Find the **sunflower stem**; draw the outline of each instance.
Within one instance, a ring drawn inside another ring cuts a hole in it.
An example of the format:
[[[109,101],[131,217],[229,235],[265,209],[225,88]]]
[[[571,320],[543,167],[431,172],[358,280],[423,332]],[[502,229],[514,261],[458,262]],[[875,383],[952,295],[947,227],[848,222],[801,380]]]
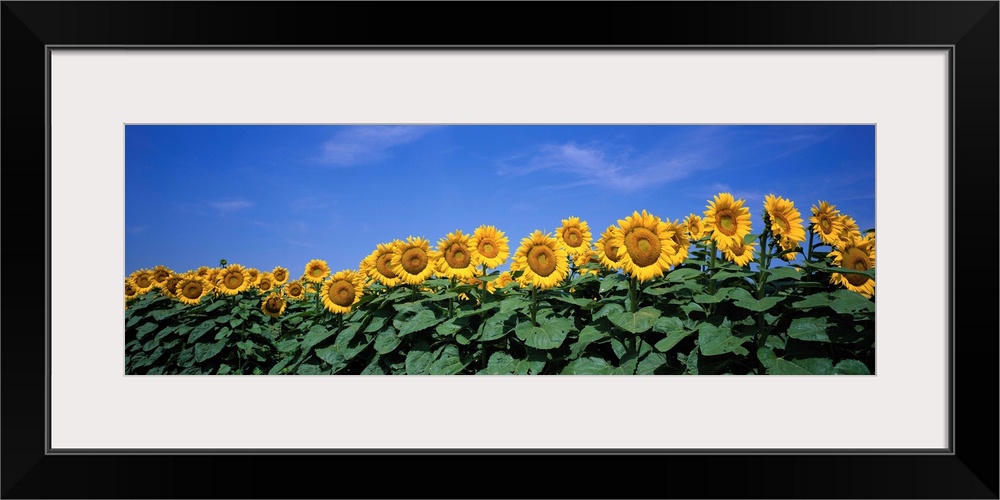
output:
[[[637,312],[637,306],[638,302],[637,297],[637,279],[631,275],[629,278],[629,303],[630,307],[629,311],[633,313]]]
[[[450,296],[449,301],[448,318],[452,318],[454,314],[454,298]],[[456,278],[451,276],[451,288],[454,289],[456,282]]]
[[[483,333],[485,332],[485,314],[486,316],[485,306],[488,300],[487,282],[483,279],[482,286],[481,303],[483,307],[483,310],[480,315],[480,328]],[[485,342],[481,342],[481,361],[482,369],[486,369],[488,362],[488,344]],[[486,264],[482,264],[483,277],[486,277],[488,269]]]
[[[715,284],[713,278],[714,272],[716,265],[717,242],[713,239],[710,244],[710,262],[708,270],[708,275],[709,295],[714,295],[715,291]]]
[[[765,223],[765,228],[760,237],[760,259],[758,272],[759,272],[757,287],[757,299],[760,300],[764,297],[764,291],[767,279],[767,274],[772,253],[770,250],[766,250],[768,241],[767,237],[769,230]],[[757,316],[758,332],[756,346],[756,353],[764,346],[767,334],[764,322],[764,311],[758,311]],[[765,373],[763,362],[759,359],[759,355],[757,361],[757,372],[761,374]],[[773,248],[774,243],[772,240],[771,244]]]
[[[338,327],[337,334],[339,335],[343,329],[343,314],[339,314],[337,315],[338,319]]]
[[[537,287],[532,283],[532,292],[531,307],[530,311],[532,324],[535,326],[539,326],[536,320],[537,306]]]

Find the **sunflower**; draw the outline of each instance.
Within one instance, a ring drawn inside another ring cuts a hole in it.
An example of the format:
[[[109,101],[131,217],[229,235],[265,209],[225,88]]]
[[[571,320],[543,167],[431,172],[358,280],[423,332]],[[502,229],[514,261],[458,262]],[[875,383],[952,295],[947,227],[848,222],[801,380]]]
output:
[[[231,264],[220,270],[216,276],[216,290],[222,294],[227,295],[235,295],[250,288],[251,283],[247,269],[238,264]]]
[[[785,250],[798,247],[799,243],[805,241],[805,230],[800,212],[794,206],[792,201],[769,194],[765,198],[764,206],[771,224],[771,231],[780,242],[781,246]]]
[[[291,300],[301,300],[305,299],[306,290],[301,281],[297,280],[294,280],[287,283],[283,286],[283,294]]]
[[[138,288],[134,284],[130,278],[125,278],[125,300],[128,301],[135,298],[139,296]]]
[[[585,252],[590,248],[592,240],[592,235],[588,225],[585,221],[581,221],[578,217],[570,217],[567,219],[563,219],[561,227],[556,230],[556,237],[560,245],[572,256]]]
[[[499,274],[497,279],[493,280],[492,282],[497,290],[504,288],[512,283],[516,284],[517,283],[512,277],[512,273],[509,271],[504,271]]]
[[[583,267],[589,264],[600,264],[597,254],[597,251],[591,247],[575,255],[570,255],[577,270],[581,275],[586,274],[599,274],[599,270],[596,268],[585,268]]]
[[[529,237],[523,238],[521,244],[514,257],[511,267],[512,271],[523,271],[518,283],[523,286],[531,285],[543,289],[554,287],[566,278],[569,270],[567,253],[555,238],[536,229]]]
[[[706,227],[701,217],[693,213],[683,220],[683,224],[686,234],[690,240],[697,241],[707,234]]]
[[[280,286],[286,283],[290,276],[288,269],[280,266],[276,266],[271,272],[271,277],[272,277],[274,286]]]
[[[853,218],[843,213],[839,218],[842,227],[838,236],[838,245],[833,246],[839,246],[847,243],[852,239],[862,239],[859,226]]]
[[[313,283],[321,283],[324,279],[330,275],[330,268],[324,260],[314,259],[306,264],[303,279]]]
[[[840,241],[840,234],[843,228],[839,210],[834,206],[825,201],[819,201],[819,205],[810,207],[812,215],[809,220],[813,226],[813,231],[818,234],[821,241],[827,245],[836,246]]]
[[[483,282],[478,276],[473,276],[463,280],[463,283],[467,284],[479,289],[483,288]],[[487,292],[491,293],[495,293],[497,289],[497,280],[496,279],[486,282],[486,288]]]
[[[163,294],[171,298],[177,298],[177,286],[184,275],[175,274],[168,278],[159,286]],[[205,278],[203,278],[208,286],[210,292],[214,288]],[[197,275],[193,273],[192,274]]]
[[[192,273],[183,275],[175,287],[177,299],[183,303],[191,305],[199,303],[201,298],[208,294],[210,288],[207,282],[202,278]]]
[[[710,236],[721,249],[742,242],[745,236],[751,233],[751,219],[749,209],[744,206],[744,199],[735,200],[730,193],[720,193],[714,197],[714,201],[710,202],[705,213],[704,225],[711,228]]]
[[[261,274],[259,270],[255,268],[247,268],[248,275],[250,280],[250,287],[256,287],[260,278],[260,274]]]
[[[153,272],[148,269],[138,269],[132,273],[129,277],[131,279],[139,294],[145,294],[155,287],[156,283],[153,277]]]
[[[482,225],[475,230],[470,239],[470,244],[474,247],[473,258],[473,264],[477,266],[485,265],[488,268],[495,268],[501,266],[509,256],[509,244],[508,239],[502,231],[497,230],[494,226]]]
[[[617,254],[622,263],[622,269],[628,274],[642,282],[661,276],[668,270],[677,252],[673,238],[674,232],[658,217],[643,211],[641,214],[637,212],[623,220],[618,220],[620,230],[612,241],[612,245],[618,246]]]
[[[152,270],[153,275],[153,279],[156,285],[160,285],[165,282],[168,278],[174,274],[172,270],[162,265],[156,265]]]
[[[344,270],[332,275],[323,283],[322,292],[322,301],[327,310],[339,314],[345,314],[350,312],[352,306],[361,299],[364,283],[364,277],[361,273],[350,270]]]
[[[618,245],[613,243],[616,236],[616,232],[620,232],[616,225],[610,225],[601,235],[596,243],[598,260],[603,267],[609,270],[616,271],[622,268],[623,263],[618,256]],[[619,233],[616,238],[621,239],[621,235]]]
[[[257,289],[262,292],[266,292],[272,289],[275,285],[275,281],[273,275],[269,272],[260,272],[256,284]]]
[[[272,292],[262,301],[261,308],[262,311],[269,316],[276,318],[284,312],[287,304],[281,294]]]
[[[675,255],[670,259],[671,266],[677,266],[683,263],[689,254],[690,244],[690,240],[686,228],[686,224],[680,221],[676,220],[671,223],[668,219],[665,223],[668,230],[673,232],[672,240],[674,245]]]
[[[403,281],[392,269],[391,262],[397,244],[401,243],[398,239],[392,242],[384,244],[378,244],[376,250],[363,260],[362,264],[362,268],[370,278],[386,286],[391,287],[399,284]]]
[[[441,276],[462,280],[473,277],[476,273],[476,267],[473,261],[473,256],[477,248],[471,243],[469,235],[464,235],[460,229],[448,234],[438,242],[437,261],[437,267]]]
[[[779,240],[779,247],[784,251],[791,250],[795,250],[787,253],[782,253],[780,257],[784,260],[790,262],[794,261],[799,253],[802,253],[800,245],[796,242],[791,241],[783,238],[784,239]]]
[[[207,266],[201,266],[192,272],[198,276],[210,281],[215,281],[211,279],[215,269]]]
[[[742,267],[746,266],[753,260],[755,248],[758,242],[752,242],[749,244],[742,243],[730,246],[722,251],[723,255],[727,260],[736,264]]]
[[[827,255],[832,258],[832,266],[862,271],[874,269],[875,265],[875,233],[869,233],[861,238],[852,238]],[[867,298],[871,298],[874,294],[875,281],[867,276],[859,274],[853,274],[831,273],[830,283],[839,284],[849,289],[860,293]]]
[[[390,262],[392,271],[404,282],[413,285],[418,285],[427,279],[436,271],[433,263],[435,256],[430,250],[429,243],[425,238],[409,236],[406,241],[399,241],[396,245]]]

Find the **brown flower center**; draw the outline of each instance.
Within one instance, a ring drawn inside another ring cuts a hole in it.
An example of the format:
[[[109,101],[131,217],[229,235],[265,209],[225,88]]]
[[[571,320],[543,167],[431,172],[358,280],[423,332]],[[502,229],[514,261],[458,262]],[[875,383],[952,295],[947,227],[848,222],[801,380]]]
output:
[[[819,216],[819,225],[821,229],[824,234],[830,234],[833,228],[832,221],[826,216]]]
[[[479,242],[477,250],[483,256],[487,258],[493,258],[499,255],[499,249],[493,240],[489,239],[483,239]]]
[[[265,308],[267,312],[271,313],[276,314],[280,312],[283,305],[283,301],[278,297],[269,297],[265,303]]]
[[[557,266],[557,259],[552,249],[546,245],[535,245],[527,252],[527,262],[531,270],[536,274],[542,277],[547,277],[555,271]]]
[[[258,284],[258,288],[263,291],[269,290],[272,286],[272,284],[270,280],[266,278],[262,278]]]
[[[726,211],[719,212],[716,217],[716,228],[726,236],[732,236],[736,234],[736,216],[731,210],[724,210]]]
[[[143,274],[138,276],[135,281],[137,286],[141,288],[146,288],[152,285],[152,282],[148,274]]]
[[[134,296],[138,293],[136,289],[130,284],[126,283],[125,288],[125,295],[128,297]]]
[[[428,262],[428,257],[422,248],[409,248],[402,253],[401,260],[402,268],[408,273],[412,275],[417,275],[424,271]]]
[[[376,261],[376,269],[378,273],[387,278],[392,279],[397,277],[394,271],[390,268],[390,263],[392,259],[392,254],[388,253],[380,255]]]
[[[583,238],[579,228],[572,227],[564,230],[563,235],[564,241],[571,247],[575,248],[580,246],[583,242]]]
[[[612,244],[610,239],[603,243],[604,249],[605,257],[612,262],[618,262],[619,259],[618,254],[618,247]]]
[[[302,295],[304,291],[303,287],[297,283],[292,283],[286,290],[287,294],[292,297],[298,297]]]
[[[445,250],[445,260],[452,269],[463,269],[468,267],[471,262],[470,256],[465,246],[458,243],[453,243]]]
[[[170,293],[176,293],[176,289],[182,278],[176,277],[170,277],[164,285],[165,290]]]
[[[772,217],[779,227],[779,231],[776,232],[779,234],[781,234],[789,230],[790,225],[785,214],[778,212],[771,214]]]
[[[871,262],[867,253],[860,249],[852,247],[846,250],[843,255],[842,267],[862,271],[871,269]],[[843,274],[848,282],[855,286],[859,286],[863,285],[871,279],[867,276],[858,274]]]
[[[287,276],[287,272],[283,269],[279,269],[279,270],[274,271],[274,277],[277,282],[282,282],[286,280]]]
[[[355,288],[351,282],[346,280],[339,280],[330,285],[328,295],[331,301],[335,304],[342,307],[348,307],[353,304],[356,294]]]
[[[203,289],[202,285],[200,283],[193,281],[189,281],[182,287],[182,295],[189,299],[198,299],[202,295]]]
[[[638,227],[631,230],[624,238],[626,250],[635,264],[640,267],[645,267],[655,264],[659,259],[661,251],[661,244],[657,236],[651,231],[644,227]]]
[[[310,271],[310,275],[314,277],[321,277],[323,274],[323,270],[321,267],[317,266],[313,266],[311,270]]]
[[[224,283],[227,288],[232,289],[238,289],[244,282],[244,278],[243,273],[233,271],[226,274],[224,279]]]
[[[154,276],[154,280],[158,283],[163,283],[166,279],[170,277],[170,273],[165,270],[157,270]]]

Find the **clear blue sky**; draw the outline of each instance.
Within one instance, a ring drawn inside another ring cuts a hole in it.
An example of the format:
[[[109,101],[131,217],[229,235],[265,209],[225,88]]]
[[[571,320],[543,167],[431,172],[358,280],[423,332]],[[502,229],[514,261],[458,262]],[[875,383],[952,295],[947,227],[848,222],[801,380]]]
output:
[[[128,125],[125,137],[125,273],[162,264],[177,272],[218,265],[220,259],[267,271],[281,265],[298,277],[310,259],[325,259],[333,271],[356,268],[379,244],[416,235],[429,239],[433,247],[448,233],[459,229],[470,235],[479,225],[493,225],[508,235],[512,253],[532,231],[554,232],[564,218],[578,216],[589,224],[595,241],[606,227],[643,208],[661,218],[682,219],[692,212],[702,216],[709,200],[722,191],[746,200],[756,231],[767,193],[792,199],[808,224],[809,207],[824,199],[857,220],[862,230],[875,228],[875,126],[462,125],[442,126]]]

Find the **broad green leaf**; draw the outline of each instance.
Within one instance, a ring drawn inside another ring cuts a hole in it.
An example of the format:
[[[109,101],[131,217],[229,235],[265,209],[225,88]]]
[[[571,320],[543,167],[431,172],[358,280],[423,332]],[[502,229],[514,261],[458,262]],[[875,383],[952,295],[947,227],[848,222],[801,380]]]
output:
[[[655,349],[661,352],[667,352],[678,344],[682,340],[687,337],[693,332],[690,330],[680,329],[670,331],[667,335],[667,337],[659,341],[654,345]]]
[[[136,338],[140,339],[147,334],[157,329],[159,325],[155,323],[145,323],[138,328]]]
[[[377,353],[382,354],[387,354],[395,350],[401,342],[401,340],[398,336],[393,328],[391,327],[381,331],[377,335],[374,343],[374,347]]]
[[[758,358],[763,366],[770,372],[776,363],[777,357],[773,350],[768,347],[760,347],[756,353],[757,358]]]
[[[593,299],[580,298],[576,297],[566,294],[549,294],[548,298],[553,299],[581,307],[590,307],[594,301]]]
[[[667,274],[664,278],[667,282],[681,282],[700,278],[704,276],[703,272],[697,269],[681,268],[682,269],[677,269]]]
[[[620,313],[624,312],[624,307],[620,304],[615,303],[611,303],[603,306],[598,311],[593,314],[593,319],[598,319],[609,315],[615,313]]]
[[[426,374],[430,366],[434,361],[436,353],[430,350],[429,346],[426,342],[421,341],[412,348],[407,354],[405,364],[406,374],[412,375],[421,374]]]
[[[588,325],[580,331],[577,341],[570,346],[571,358],[579,357],[585,350],[588,345],[593,342],[607,337],[606,333],[601,331],[592,325]]]
[[[216,310],[224,306],[228,302],[223,299],[217,299],[208,306],[205,310],[207,312],[211,312]]]
[[[159,310],[155,311],[151,314],[153,318],[157,321],[161,321],[166,318],[171,317],[179,313],[185,307],[183,304],[179,304],[173,308],[164,310]]]
[[[289,353],[297,350],[300,346],[300,341],[293,339],[282,341],[277,343],[276,347],[279,352],[285,353]]]
[[[809,341],[830,342],[830,339],[826,332],[830,325],[825,317],[800,317],[793,320],[789,326],[787,333],[789,337],[805,341]]]
[[[148,341],[142,346],[143,351],[151,351],[155,349],[160,346],[160,342],[156,339],[152,339]]]
[[[875,305],[873,301],[854,291],[845,289],[835,291],[832,295],[833,302],[830,306],[837,312],[843,314],[858,312],[875,312]]]
[[[364,332],[378,332],[382,330],[390,316],[390,312],[386,310],[378,310],[373,313],[371,321],[365,329]]]
[[[826,293],[816,293],[811,295],[810,295],[804,299],[793,303],[791,308],[798,309],[807,309],[830,306],[833,301],[831,295]]]
[[[237,317],[236,318],[232,318],[229,322],[230,326],[235,329],[245,321],[241,318]]]
[[[500,312],[503,313],[519,311],[525,311],[529,309],[531,301],[515,295],[511,295],[503,299],[500,303]]]
[[[769,281],[773,280],[786,279],[800,280],[805,275],[791,266],[782,266],[769,269],[766,278]]]
[[[180,367],[185,368],[192,366],[195,360],[195,348],[191,347],[183,350],[178,354],[177,363]]]
[[[465,368],[465,364],[461,360],[457,346],[450,344],[445,346],[436,360],[429,366],[428,373],[432,375],[447,375],[456,374],[460,372]]]
[[[785,359],[780,357],[773,359],[773,363],[768,370],[768,374],[779,375],[830,375],[834,374],[834,369],[832,360],[824,358]]]
[[[440,324],[435,327],[435,331],[440,335],[445,336],[450,336],[466,327],[469,320],[467,316],[460,318],[451,318]]]
[[[744,245],[748,245],[756,240],[760,237],[760,234],[748,234],[744,236]]]
[[[740,288],[733,288],[729,293],[729,297],[734,300],[734,305],[746,309],[756,312],[763,312],[773,307],[783,299],[783,297],[765,297],[759,300],[753,297],[747,290]]]
[[[360,375],[386,375],[388,374],[382,364],[380,356],[374,356],[370,363],[361,371]]]
[[[730,290],[736,290],[731,288],[723,288],[712,294],[698,294],[694,295],[693,299],[696,303],[703,304],[707,304],[718,303],[725,299]]]
[[[500,339],[507,335],[505,323],[514,313],[514,311],[507,311],[498,313],[488,318],[485,323],[481,339],[479,340],[486,342]]]
[[[305,363],[299,366],[296,373],[300,375],[319,375],[323,372],[318,365]]]
[[[226,338],[231,334],[232,330],[227,326],[223,326],[217,333],[214,338],[216,339],[214,340],[219,340],[225,338]]]
[[[835,374],[842,375],[871,375],[870,371],[866,365],[860,361],[852,359],[846,359],[839,362],[834,368]]]
[[[709,323],[703,323],[699,328],[699,336],[698,341],[701,354],[707,356],[713,356],[732,352],[741,355],[745,355],[749,352],[741,345],[752,339],[749,337],[737,337],[732,335],[731,327],[725,326],[716,326]]]
[[[683,321],[679,318],[673,317],[660,317],[653,323],[653,331],[669,334],[671,332],[684,329]]]
[[[283,369],[293,361],[294,357],[286,357],[281,360],[271,368],[268,372],[269,375],[281,374]]]
[[[491,355],[486,369],[479,373],[489,375],[506,375],[513,374],[517,375],[534,374],[538,374],[544,367],[545,361],[541,360],[515,359],[507,353],[501,352],[496,352]]]
[[[155,335],[154,340],[160,341],[175,331],[177,327],[176,325],[171,325],[163,328]]]
[[[432,311],[425,309],[418,312],[416,315],[401,322],[399,326],[399,331],[398,336],[403,337],[409,334],[421,331],[440,323],[445,318],[437,318]]]
[[[541,322],[540,326],[533,326],[530,321],[526,321],[519,323],[515,326],[515,334],[528,346],[545,350],[558,348],[566,338],[569,332],[573,327],[573,321],[567,318],[552,318]]]
[[[353,356],[350,356],[350,352],[339,345],[334,344],[327,347],[314,350],[315,354],[321,359],[331,365],[330,373],[335,373],[345,367]]]
[[[200,363],[212,358],[220,353],[227,343],[227,339],[223,339],[214,343],[200,343],[195,345],[195,361]]]
[[[228,365],[224,364],[219,367],[219,369],[216,374],[222,375],[227,374],[232,371],[232,367]]]
[[[236,346],[238,347],[247,353],[250,353],[257,345],[253,341],[248,340],[244,341],[236,342]]]
[[[222,324],[228,324],[228,323],[232,318],[232,316],[228,315],[223,315],[225,316],[216,317],[214,321],[217,323]]]
[[[654,323],[660,316],[661,312],[657,309],[653,307],[645,307],[635,312],[617,312],[611,313],[607,316],[613,324],[631,333],[643,333],[653,328]]]
[[[132,316],[127,320],[125,325],[127,329],[133,326],[144,318],[144,316],[138,315],[131,315],[131,311],[130,311],[126,314]]]
[[[714,274],[713,279],[717,281],[721,281],[732,278],[743,278],[751,276],[755,273],[749,271],[737,270],[724,270],[718,272]]]
[[[627,278],[621,274],[611,274],[602,279],[599,289],[599,293],[605,293],[613,289],[618,289],[627,287]]]
[[[601,375],[624,374],[624,370],[610,365],[605,359],[597,357],[583,357],[570,362],[561,373],[565,375]]]
[[[302,349],[307,352],[313,347],[336,333],[336,330],[330,330],[321,325],[314,325],[307,333],[303,339],[302,345]]]
[[[638,375],[653,375],[657,369],[666,364],[667,359],[665,354],[655,352],[651,352],[639,362],[636,373]]]
[[[216,326],[212,320],[207,320],[192,329],[189,335],[188,339],[188,343],[191,344],[195,343],[200,337]]]

